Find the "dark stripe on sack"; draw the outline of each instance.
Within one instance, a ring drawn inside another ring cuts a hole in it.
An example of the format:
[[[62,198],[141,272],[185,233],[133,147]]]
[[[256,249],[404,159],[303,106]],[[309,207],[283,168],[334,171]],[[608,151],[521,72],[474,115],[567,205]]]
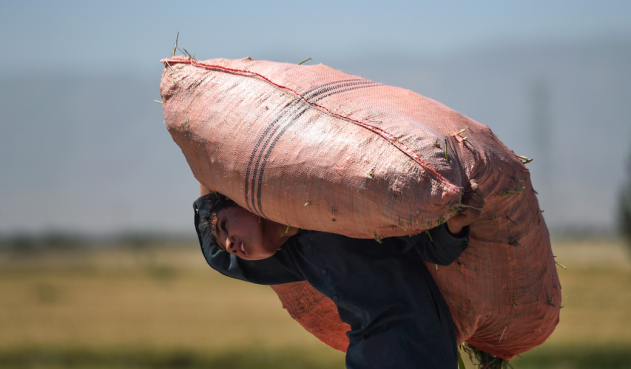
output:
[[[301,100],[296,100],[280,115],[274,119],[259,138],[252,152],[246,169],[245,188],[246,205],[253,213],[256,209],[253,209],[255,197],[254,188],[252,188],[251,200],[248,194],[250,187],[249,179],[252,169],[252,164],[259,148],[264,139],[268,137],[261,152],[262,152],[269,141],[268,133],[276,126],[276,123],[290,113],[291,109],[297,106],[302,106],[305,102]],[[349,85],[372,83],[361,79],[349,79],[328,83],[311,89],[304,94],[305,99],[309,99],[331,90]],[[254,180],[256,177],[256,169],[254,175],[252,178],[252,187],[254,186]],[[257,168],[260,161],[260,155],[255,167]],[[332,86],[337,84],[342,84],[340,87]],[[276,130],[270,134],[273,135]]]
[[[260,145],[267,136],[270,130],[275,126],[278,121],[288,114],[291,109],[297,105],[301,105],[300,100],[296,100],[283,113],[274,119],[259,138],[259,139],[252,152],[246,169],[245,190],[246,206],[253,212],[252,204],[254,204],[254,190],[252,190],[252,199],[251,202],[248,195],[249,187],[249,179],[252,168],[252,164]],[[304,93],[303,96],[307,96],[306,98],[312,98],[308,95],[312,92],[331,85],[355,81],[364,81],[361,79],[347,79],[349,80],[344,80],[332,82],[313,88]]]
[[[256,187],[258,174],[263,155],[271,139],[281,126],[282,126],[283,122],[277,124],[271,133],[267,137],[258,155],[254,168],[251,187],[252,187],[251,200],[246,195],[246,203],[251,211],[263,216],[261,207],[257,206],[256,198],[260,196],[260,180],[258,181],[259,185],[258,192]],[[348,83],[343,83],[337,86],[331,86],[315,92],[305,97],[305,101],[324,93],[331,92],[325,96],[329,96],[336,93],[336,89],[352,86],[361,85],[375,85],[375,83],[370,81],[360,80],[360,82]],[[292,114],[303,107],[306,103],[302,100],[298,100],[290,106],[298,106],[292,112]],[[282,118],[287,119],[287,114],[283,113],[280,117],[276,119],[273,123],[277,123]],[[249,188],[247,185],[249,180],[249,176],[246,176],[246,187]],[[247,173],[251,171],[250,164]],[[348,91],[348,88],[340,91]],[[267,129],[266,133],[270,131]],[[285,111],[289,112],[289,109]]]
[[[262,207],[261,195],[262,191],[261,191],[263,176],[267,161],[276,144],[280,138],[286,131],[290,127],[312,106],[308,103],[307,106],[290,120],[282,129],[274,139],[265,153],[265,155],[259,155],[259,160],[257,160],[257,167],[262,158],[261,168],[257,179],[256,170],[253,179],[256,179],[256,185],[253,184],[253,189],[256,194],[256,203],[252,202],[254,206],[258,208],[257,211],[261,217],[266,217]],[[314,103],[332,95],[363,88],[373,87],[381,84],[370,82],[365,84],[362,86],[356,86],[336,91],[331,92],[312,101],[309,103]],[[330,91],[330,89],[325,89],[322,93]],[[276,128],[269,138],[272,137],[277,129]],[[264,147],[261,151],[265,151]],[[346,84],[347,87],[350,84]]]
[[[356,78],[352,79],[342,80],[326,83],[326,84],[315,87],[301,94],[304,97],[308,95],[312,92],[327,87],[331,85],[343,83],[352,82],[356,82],[367,81],[360,78]]]

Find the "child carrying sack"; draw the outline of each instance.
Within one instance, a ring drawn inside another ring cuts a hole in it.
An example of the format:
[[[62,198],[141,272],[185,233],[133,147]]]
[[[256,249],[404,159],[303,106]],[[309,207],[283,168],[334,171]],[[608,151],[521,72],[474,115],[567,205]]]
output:
[[[488,128],[435,101],[405,89],[388,86],[339,72],[323,65],[305,66],[246,59],[236,60],[217,59],[201,62],[185,56],[161,60],[165,66],[160,86],[167,128],[182,150],[195,177],[206,187],[224,194],[249,211],[276,222],[301,228],[376,240],[419,233],[443,223],[459,210],[459,200],[473,178],[484,192],[486,204],[480,219],[471,226],[470,247],[450,266],[427,265],[449,307],[454,320],[458,343],[467,342],[483,351],[507,359],[543,343],[558,324],[561,294],[549,237],[526,166]],[[340,320],[334,303],[304,282],[273,286],[290,315],[319,339],[337,349],[346,351],[348,326]]]

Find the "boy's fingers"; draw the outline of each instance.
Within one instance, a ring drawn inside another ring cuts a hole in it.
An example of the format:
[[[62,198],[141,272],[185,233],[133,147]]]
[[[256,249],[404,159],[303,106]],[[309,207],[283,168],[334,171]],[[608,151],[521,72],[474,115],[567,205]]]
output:
[[[469,210],[466,214],[467,219],[473,221],[480,217],[482,210],[478,209],[469,208]]]
[[[482,209],[485,204],[482,192],[479,186],[475,180],[471,178],[470,183],[471,188],[464,193],[460,203],[467,206],[459,211],[452,219],[459,224],[463,225],[469,225],[478,219],[482,213]]]
[[[483,194],[480,188],[475,179],[471,179],[471,185],[472,191],[481,197],[483,197]]]
[[[465,204],[469,204],[471,202],[478,204],[484,204],[484,200],[483,199],[480,195],[473,193],[466,193],[461,200],[461,202]]]
[[[473,215],[479,213],[481,213],[481,208],[477,207],[473,205],[469,205],[469,207],[467,207],[461,210],[461,213],[468,215]]]
[[[470,182],[470,189],[466,191],[469,192],[470,192],[474,191],[479,188],[479,185],[478,185],[476,180],[475,179],[471,179]]]
[[[475,199],[482,200],[483,198],[480,194],[473,192],[466,192],[463,196],[463,198],[471,198]]]
[[[470,224],[474,222],[480,217],[481,211],[471,208],[467,208],[462,210],[456,215],[449,220],[461,226],[465,226]]]
[[[466,190],[464,194],[465,197],[468,196],[475,194],[481,198],[483,198],[484,197],[482,192],[480,188],[475,179],[471,179],[470,182],[470,190]]]
[[[479,196],[480,199],[483,199],[484,198],[483,194],[479,188],[475,191],[475,193],[478,197]]]

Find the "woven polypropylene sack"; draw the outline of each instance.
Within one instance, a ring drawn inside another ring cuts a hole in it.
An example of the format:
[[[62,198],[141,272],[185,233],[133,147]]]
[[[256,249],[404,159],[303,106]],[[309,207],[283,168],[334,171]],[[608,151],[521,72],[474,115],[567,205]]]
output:
[[[249,211],[283,224],[359,238],[380,238],[415,234],[446,221],[456,210],[465,187],[475,178],[486,197],[486,205],[480,219],[472,225],[470,246],[455,263],[447,267],[427,265],[448,304],[455,323],[458,343],[466,341],[478,348],[507,359],[542,343],[552,332],[558,321],[561,296],[549,236],[526,168],[520,159],[502,144],[490,129],[436,102],[405,89],[388,86],[343,73],[322,65],[304,66],[263,61],[218,59],[202,62],[182,57],[166,58],[161,87],[166,125],[176,143],[180,146],[196,178],[207,187],[227,195]],[[290,315],[315,336],[337,349],[345,350],[349,342],[344,333],[349,327],[340,321],[334,303],[305,283],[273,286]]]

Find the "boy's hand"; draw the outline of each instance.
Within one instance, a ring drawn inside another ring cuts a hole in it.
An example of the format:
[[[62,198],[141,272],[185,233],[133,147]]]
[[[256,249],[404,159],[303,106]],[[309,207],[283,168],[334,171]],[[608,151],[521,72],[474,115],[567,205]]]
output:
[[[485,203],[483,197],[483,195],[476,181],[472,179],[471,182],[471,190],[465,192],[460,204],[464,205],[463,209],[447,221],[447,226],[450,233],[455,235],[460,233],[464,227],[476,221],[480,216]]]

